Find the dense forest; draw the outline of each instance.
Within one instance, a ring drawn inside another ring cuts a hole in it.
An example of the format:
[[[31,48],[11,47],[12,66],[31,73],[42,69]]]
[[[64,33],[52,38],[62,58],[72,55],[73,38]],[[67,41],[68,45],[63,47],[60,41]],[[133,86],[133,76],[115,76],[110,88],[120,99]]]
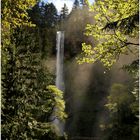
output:
[[[88,0],[73,0],[73,6],[71,12],[66,4],[62,5],[61,11],[58,11],[54,4],[37,0],[1,0],[1,15],[2,19],[1,24],[2,31],[1,36],[1,139],[4,140],[87,140],[139,140],[139,47],[139,4],[138,0],[95,0],[92,5]],[[57,42],[56,37],[57,31],[64,31],[64,69],[63,74],[64,76],[65,90],[63,91],[56,86],[56,55],[58,51],[56,47]],[[60,127],[53,122],[56,118],[65,125],[63,135],[58,134]]]

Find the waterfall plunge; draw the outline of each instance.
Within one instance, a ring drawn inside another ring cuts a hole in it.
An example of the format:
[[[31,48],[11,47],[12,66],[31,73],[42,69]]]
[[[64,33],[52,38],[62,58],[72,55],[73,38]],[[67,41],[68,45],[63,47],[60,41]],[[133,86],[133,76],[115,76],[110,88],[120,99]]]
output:
[[[64,84],[63,71],[63,67],[64,51],[64,31],[59,31],[57,32],[56,41],[57,56],[56,69],[56,87],[62,91],[64,91]],[[58,134],[59,136],[63,136],[64,134],[64,123],[60,121],[60,120],[56,118],[54,121],[54,124],[57,126],[58,130]]]

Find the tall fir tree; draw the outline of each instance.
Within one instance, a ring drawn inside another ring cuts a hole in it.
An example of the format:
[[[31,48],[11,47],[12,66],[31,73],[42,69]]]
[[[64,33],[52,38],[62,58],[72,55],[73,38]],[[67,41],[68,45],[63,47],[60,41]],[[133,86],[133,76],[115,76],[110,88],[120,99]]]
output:
[[[64,2],[64,5],[61,10],[60,19],[63,20],[66,18],[67,18],[68,14],[68,8],[66,4]]]
[[[44,13],[45,25],[48,27],[54,27],[57,23],[58,15],[57,14],[57,10],[53,3],[49,3],[51,4],[47,3],[44,8]]]

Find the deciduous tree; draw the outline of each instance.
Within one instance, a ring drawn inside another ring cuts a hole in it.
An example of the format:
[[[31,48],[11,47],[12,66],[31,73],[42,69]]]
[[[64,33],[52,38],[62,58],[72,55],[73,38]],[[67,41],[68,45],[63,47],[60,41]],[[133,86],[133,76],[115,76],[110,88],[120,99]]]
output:
[[[94,48],[90,45],[85,44],[87,43],[83,43],[83,47],[82,58],[77,62],[81,63],[88,62],[86,63],[93,62],[100,60],[105,66],[109,67],[113,65],[119,57],[122,54],[135,53],[133,54],[138,55],[138,36],[139,18],[138,20],[139,7],[138,0],[132,0],[124,1],[126,0],[121,1],[117,0],[110,0],[112,1],[107,0],[101,1],[103,0],[99,0],[95,2],[93,6],[89,5],[91,11],[95,14],[94,19],[95,17],[95,24],[87,24],[86,29],[86,33],[84,33],[88,36],[92,36],[97,44]]]

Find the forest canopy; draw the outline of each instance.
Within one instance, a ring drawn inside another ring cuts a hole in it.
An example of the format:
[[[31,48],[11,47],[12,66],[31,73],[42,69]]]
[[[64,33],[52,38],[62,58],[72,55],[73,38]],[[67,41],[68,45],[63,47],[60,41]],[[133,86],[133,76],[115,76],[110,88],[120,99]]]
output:
[[[95,0],[93,4],[86,0],[73,0],[73,7],[69,13],[68,5],[63,4],[59,13],[53,2],[51,3],[38,0],[2,0],[2,17],[1,66],[1,138],[4,140],[53,140],[74,139],[97,138],[103,140],[123,140],[127,139],[134,140],[138,139],[139,93],[139,66],[138,51],[139,7],[138,0]],[[63,71],[65,83],[61,83],[65,87],[63,92],[56,87],[56,59],[57,61],[56,34],[58,32],[64,31],[64,71]],[[54,123],[56,119],[65,124],[65,131],[61,137],[59,131],[59,125]],[[131,63],[124,64],[121,57],[123,55],[130,59]],[[123,62],[123,66],[118,64]],[[133,55],[135,59],[130,56]]]

